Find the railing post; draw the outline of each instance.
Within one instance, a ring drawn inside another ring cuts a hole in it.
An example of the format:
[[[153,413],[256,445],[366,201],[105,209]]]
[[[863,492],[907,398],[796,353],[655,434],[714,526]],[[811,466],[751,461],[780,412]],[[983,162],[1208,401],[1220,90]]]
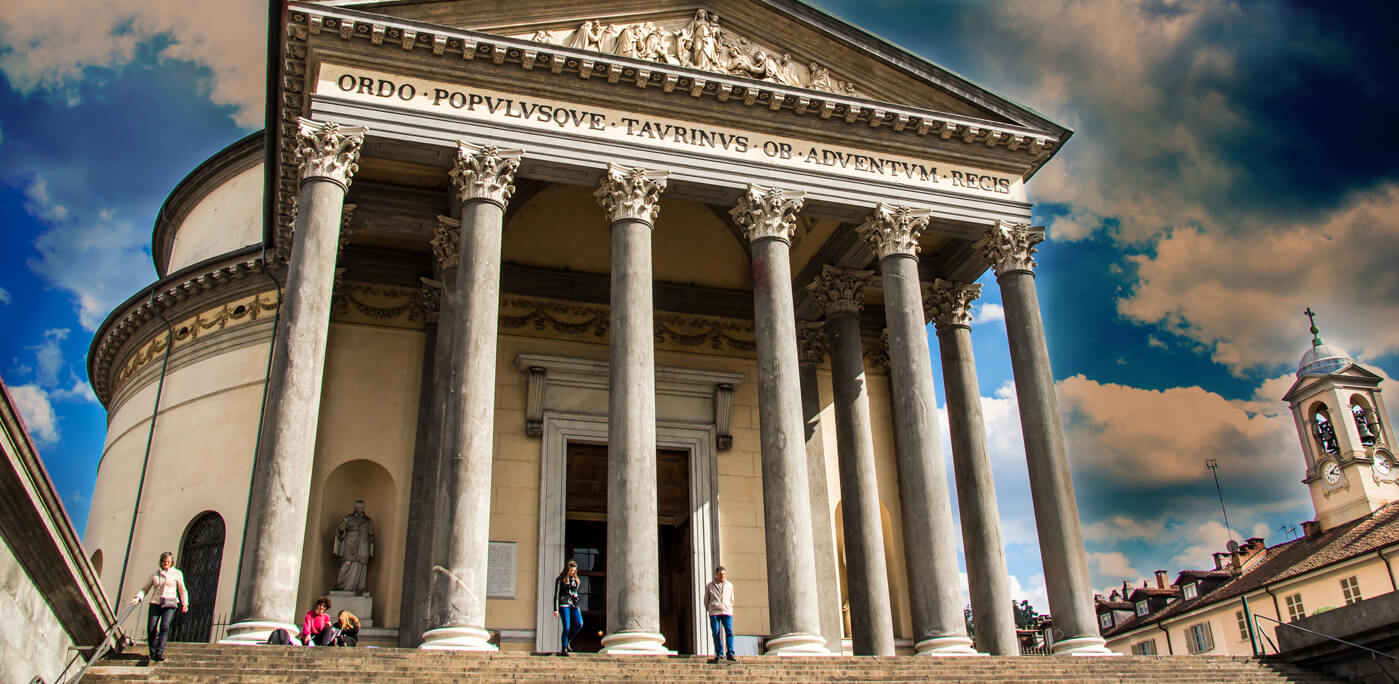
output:
[[[1241,596],[1243,613],[1245,618],[1246,625],[1251,646],[1252,654],[1256,657],[1261,655],[1258,641],[1256,624],[1251,611],[1246,595]]]

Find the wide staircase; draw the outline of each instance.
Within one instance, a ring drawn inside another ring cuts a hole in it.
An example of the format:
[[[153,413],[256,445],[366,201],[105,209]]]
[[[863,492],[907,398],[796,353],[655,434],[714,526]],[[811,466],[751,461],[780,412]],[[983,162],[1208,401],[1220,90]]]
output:
[[[166,662],[142,667],[143,653],[114,656],[94,665],[84,682],[436,682],[481,681],[502,682],[662,682],[672,684],[707,682],[779,682],[806,684],[822,682],[1089,682],[1331,683],[1338,681],[1284,664],[1243,657],[1211,656],[1143,656],[1088,658],[1030,656],[1017,658],[993,657],[963,658],[803,658],[741,657],[737,663],[710,664],[705,657],[622,657],[587,654],[565,657],[506,653],[486,655],[396,649],[170,644]]]

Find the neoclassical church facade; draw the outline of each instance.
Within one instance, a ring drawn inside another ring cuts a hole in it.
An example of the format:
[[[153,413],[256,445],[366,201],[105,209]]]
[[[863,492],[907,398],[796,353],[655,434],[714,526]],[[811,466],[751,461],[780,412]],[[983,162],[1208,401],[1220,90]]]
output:
[[[1023,188],[1072,133],[1044,117],[795,0],[520,2],[304,0],[271,18],[268,129],[217,153],[176,186],[155,222],[152,249],[160,279],[111,313],[91,345],[89,376],[110,417],[85,542],[108,596],[127,596],[161,551],[174,550],[195,598],[177,636],[253,643],[291,623],[337,580],[336,528],[360,500],[375,530],[365,589],[341,602],[365,612],[382,639],[410,648],[557,650],[553,580],[569,558],[581,566],[586,647],[617,653],[709,653],[702,585],[721,563],[737,586],[736,629],[769,654],[849,653],[955,655],[1018,652],[970,339],[977,278],[994,270],[1003,303],[1058,653],[1103,653],[1036,293],[1035,245],[1044,239]],[[967,637],[959,589],[950,487],[957,487],[976,638]],[[934,326],[949,419],[939,425],[928,324]],[[940,430],[950,431],[952,454],[941,453]]]

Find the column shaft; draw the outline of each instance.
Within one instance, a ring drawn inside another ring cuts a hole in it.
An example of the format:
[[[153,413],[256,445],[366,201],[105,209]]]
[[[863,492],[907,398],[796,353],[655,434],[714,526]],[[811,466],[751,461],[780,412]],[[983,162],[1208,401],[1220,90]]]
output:
[[[879,502],[879,497],[858,314],[854,312],[828,313],[826,326],[829,334],[845,544],[854,655],[894,656],[894,635]]]
[[[820,587],[839,587],[839,576],[826,471],[826,455],[820,420],[821,406],[817,374],[818,353],[816,359],[810,359],[805,341],[799,343],[801,354],[800,372],[803,415],[805,421],[806,451],[812,521],[816,579]],[[843,624],[839,591],[818,592],[821,634],[831,651],[839,652],[843,637]],[[799,334],[805,335],[807,331],[799,328]],[[820,324],[807,323],[803,326]]]
[[[946,326],[939,324],[938,332],[951,442],[976,643],[977,649],[995,655],[1015,656],[1019,654],[1001,536],[993,474],[990,466],[969,327],[960,325]]]
[[[794,307],[787,241],[762,237],[752,243],[761,448],[770,627],[769,653],[824,653],[815,579],[808,483],[805,460]]]
[[[254,469],[233,624],[229,629],[228,641],[263,641],[271,630],[291,628],[295,619],[317,429],[333,286],[345,184],[313,176],[302,183],[287,279],[284,289],[268,385],[263,427]]]
[[[950,498],[939,441],[933,378],[916,259],[910,254],[890,254],[880,260],[888,328],[894,420],[906,554],[917,652],[933,655],[970,653],[959,591]]]
[[[643,220],[622,218],[612,223],[609,419],[608,423],[607,556],[608,562],[606,652],[661,650],[660,638],[655,385],[651,225]]]
[[[1000,286],[1027,459],[1032,498],[1049,601],[1057,632],[1065,635],[1053,645],[1055,652],[1104,651],[1099,637],[1082,532],[1042,324],[1033,274],[1026,269],[1000,273],[998,280]]]
[[[474,650],[496,650],[486,642],[485,620],[487,563],[491,495],[500,263],[504,206],[499,202],[475,199],[463,204],[459,248],[461,256],[453,290],[456,298],[452,321],[439,324],[455,327],[452,337],[454,388],[459,400],[450,403],[443,438],[445,517],[448,532],[441,560],[433,569],[433,598],[431,628],[425,633],[423,647]]]
[[[437,417],[435,352],[438,326],[437,322],[428,322],[424,329],[424,355],[421,368],[418,417],[410,486],[407,528],[416,532],[406,538],[401,595],[398,645],[401,649],[418,647],[421,634],[426,628],[426,607],[429,600],[430,563],[425,561],[429,555],[437,493],[438,458],[437,437],[434,421]]]

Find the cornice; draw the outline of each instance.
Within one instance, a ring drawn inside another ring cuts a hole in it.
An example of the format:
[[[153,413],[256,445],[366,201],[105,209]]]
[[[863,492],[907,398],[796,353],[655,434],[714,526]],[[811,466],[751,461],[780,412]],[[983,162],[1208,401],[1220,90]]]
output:
[[[183,308],[185,304],[208,293],[233,287],[251,276],[263,277],[265,270],[258,245],[200,262],[164,278],[134,295],[112,312],[96,331],[88,352],[88,379],[98,400],[106,407],[115,390],[113,367],[119,353],[134,338],[150,326],[164,327],[159,319],[161,315]]]

